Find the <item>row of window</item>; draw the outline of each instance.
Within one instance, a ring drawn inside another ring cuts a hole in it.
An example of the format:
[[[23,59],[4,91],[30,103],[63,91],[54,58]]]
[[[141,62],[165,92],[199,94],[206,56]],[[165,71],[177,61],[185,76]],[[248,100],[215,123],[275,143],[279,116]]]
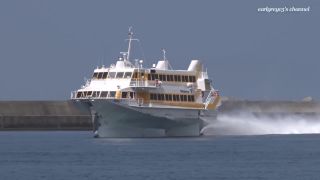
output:
[[[161,81],[167,81],[184,82],[194,82],[196,81],[196,77],[195,76],[181,75],[169,75],[161,74],[157,74],[151,73],[153,74],[148,74],[148,80],[154,80],[159,79]]]
[[[151,93],[150,96],[150,100],[167,101],[177,101],[194,102],[195,100],[194,95],[187,95],[171,94],[157,94]]]
[[[150,100],[165,101],[177,101],[194,102],[195,100],[194,95],[190,95],[174,94],[159,94],[151,93],[150,96]],[[116,92],[114,91],[84,91],[80,92],[77,92],[76,98],[82,98],[91,97],[95,98],[96,97],[105,98],[109,97],[110,98],[114,98],[116,94]],[[121,92],[121,98],[134,98],[135,96],[135,92]]]
[[[148,80],[155,80],[157,79],[161,81],[184,82],[194,82],[196,81],[196,77],[195,76],[181,75],[172,75],[160,74],[150,73],[152,74],[148,74]],[[133,77],[132,74],[132,72],[95,72],[92,78],[95,79],[101,79],[112,78],[110,79],[117,78],[131,78],[131,75],[133,79],[137,78],[141,78],[145,75],[144,74],[143,72],[139,74],[136,72],[133,73]]]
[[[92,78],[95,79],[101,79],[112,78],[110,79],[117,78],[131,78],[132,72],[96,72],[94,73]]]
[[[116,93],[116,91],[84,91],[82,92],[77,92],[76,98],[77,96],[77,98],[94,97],[92,98],[96,97],[100,97],[104,98],[108,97],[112,98],[115,97]],[[135,96],[135,92],[121,92],[121,98],[133,98]]]

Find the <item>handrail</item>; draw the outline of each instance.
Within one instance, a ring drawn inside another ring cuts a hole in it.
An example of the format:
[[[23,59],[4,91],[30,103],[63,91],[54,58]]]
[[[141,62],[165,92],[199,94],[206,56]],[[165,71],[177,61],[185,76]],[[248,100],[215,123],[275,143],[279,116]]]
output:
[[[206,99],[204,105],[205,103],[205,109],[207,109],[210,103],[214,101],[216,97],[215,94],[218,95],[218,91],[214,90],[212,86],[211,89]]]
[[[138,80],[140,81],[136,80],[134,80],[130,82],[130,87],[157,87],[157,83],[156,82],[152,82],[144,80]]]
[[[137,106],[141,106],[144,105],[144,99],[142,98],[136,98],[134,99],[126,99],[128,103],[129,106],[135,106],[133,105]]]

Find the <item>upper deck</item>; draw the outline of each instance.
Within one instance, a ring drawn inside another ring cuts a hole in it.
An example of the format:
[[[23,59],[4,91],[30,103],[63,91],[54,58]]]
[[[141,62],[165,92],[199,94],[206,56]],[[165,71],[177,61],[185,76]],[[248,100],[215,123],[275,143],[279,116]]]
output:
[[[150,68],[143,67],[143,60],[136,60],[134,64],[130,62],[129,58],[132,38],[132,33],[129,32],[129,46],[127,52],[122,52],[122,56],[116,62],[108,67],[102,66],[95,69],[90,80],[87,81],[81,88],[71,93],[71,99],[121,99],[128,100],[133,99],[138,100],[140,105],[142,101],[145,104],[161,104],[166,106],[177,105],[190,106],[194,106],[199,103],[202,108],[203,102],[209,94],[214,90],[206,72],[204,72],[202,63],[198,60],[192,60],[187,70],[174,70],[169,63],[165,56],[165,52],[163,49],[163,60],[159,61]]]

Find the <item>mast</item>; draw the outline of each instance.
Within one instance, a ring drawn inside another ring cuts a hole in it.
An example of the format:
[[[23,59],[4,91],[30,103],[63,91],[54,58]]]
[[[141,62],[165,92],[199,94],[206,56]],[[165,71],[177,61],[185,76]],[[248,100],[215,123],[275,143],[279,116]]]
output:
[[[165,68],[167,69],[171,68],[169,69],[173,69],[166,57],[166,50],[163,48],[161,49],[163,53],[163,60],[165,64]]]
[[[129,39],[127,54],[127,59],[129,62],[131,47],[131,43],[133,39],[131,38],[133,37],[132,26],[129,27],[129,31],[128,34],[129,38],[128,41]]]
[[[166,51],[163,47],[162,49],[163,55],[163,60],[166,61],[167,61],[166,56]]]

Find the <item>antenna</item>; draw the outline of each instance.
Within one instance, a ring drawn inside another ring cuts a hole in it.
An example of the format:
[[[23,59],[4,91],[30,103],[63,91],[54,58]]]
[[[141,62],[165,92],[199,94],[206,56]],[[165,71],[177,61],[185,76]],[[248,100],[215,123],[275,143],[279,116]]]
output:
[[[126,52],[120,52],[121,56],[122,54],[123,60],[124,62],[126,66],[127,66],[127,65],[131,67],[133,66],[130,61],[130,54],[132,46],[131,44],[134,40],[139,42],[139,39],[133,39],[133,35],[132,26],[130,26],[128,32],[128,39],[124,39],[129,41],[128,44],[128,48]]]
[[[129,41],[127,55],[127,59],[129,60],[131,48],[131,43],[133,35],[132,28],[132,26],[130,26],[128,31],[130,31],[128,33]]]
[[[165,63],[167,69],[171,68],[170,69],[172,70],[173,69],[169,62],[166,58],[166,50],[163,48],[161,49],[163,53],[163,60]]]
[[[131,46],[131,42],[134,40],[139,42],[139,39],[133,39],[133,35],[132,26],[130,26],[129,29],[128,35],[129,39],[126,39],[129,41],[128,45],[128,49],[126,53],[127,55],[126,60],[128,60],[129,62],[130,58]]]
[[[166,61],[166,51],[163,47],[162,49],[163,55],[163,60]]]

